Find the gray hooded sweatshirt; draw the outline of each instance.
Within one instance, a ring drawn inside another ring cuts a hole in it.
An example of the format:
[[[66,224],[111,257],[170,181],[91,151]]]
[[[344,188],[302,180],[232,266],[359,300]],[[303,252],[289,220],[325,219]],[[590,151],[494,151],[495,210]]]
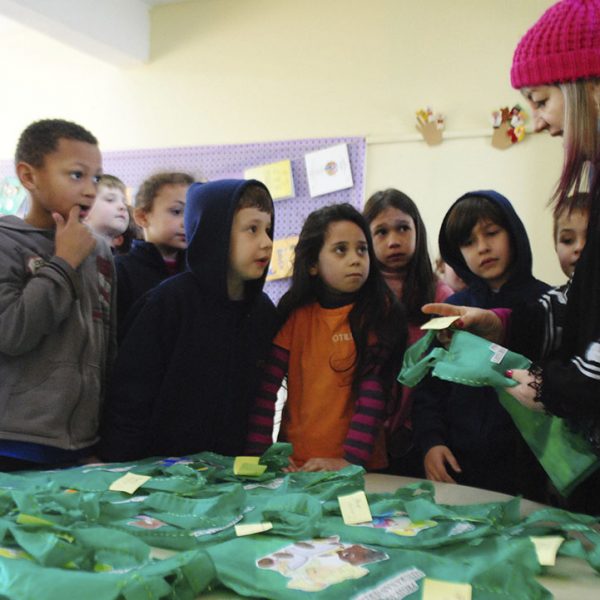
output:
[[[111,309],[115,295],[114,267],[110,247],[98,237],[96,247],[77,269],[73,269],[67,262],[55,256],[54,230],[38,229],[13,216],[0,217],[0,440],[23,441],[75,451],[93,445],[98,439],[98,423],[108,368],[116,348],[115,311]]]

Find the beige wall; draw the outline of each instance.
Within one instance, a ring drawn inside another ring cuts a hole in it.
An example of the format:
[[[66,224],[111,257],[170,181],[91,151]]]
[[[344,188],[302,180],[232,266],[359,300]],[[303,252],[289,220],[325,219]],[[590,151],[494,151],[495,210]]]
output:
[[[156,8],[152,14],[152,57],[149,64],[123,70],[80,53],[41,35],[17,30],[0,36],[0,52],[3,57],[0,156],[10,157],[18,134],[30,121],[47,116],[60,116],[82,122],[100,138],[103,149],[211,144],[342,135],[363,135],[369,140],[366,193],[394,185],[410,194],[421,208],[433,242],[444,211],[457,196],[470,189],[494,187],[513,200],[528,229],[534,248],[536,274],[552,282],[562,282],[551,240],[551,219],[545,204],[560,169],[561,143],[544,135],[530,136],[521,144],[503,152],[490,148],[490,111],[520,101],[520,95],[509,87],[509,69],[513,50],[519,38],[552,0],[429,0],[200,0]],[[440,147],[427,147],[414,130],[414,111],[428,104],[447,115],[447,138]]]

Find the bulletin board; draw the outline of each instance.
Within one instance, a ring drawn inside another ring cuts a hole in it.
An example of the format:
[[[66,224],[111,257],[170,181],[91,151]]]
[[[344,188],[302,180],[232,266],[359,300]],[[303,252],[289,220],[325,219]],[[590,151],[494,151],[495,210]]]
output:
[[[167,170],[188,172],[198,180],[212,180],[226,178],[243,178],[245,169],[287,159],[291,162],[295,196],[275,202],[275,240],[282,240],[298,235],[305,219],[311,211],[329,204],[347,202],[361,210],[363,202],[364,188],[366,143],[363,137],[338,137],[279,141],[259,143],[197,146],[117,151],[103,151],[103,171],[115,175],[124,181],[133,196],[144,179],[155,172]],[[352,175],[353,185],[349,188],[311,198],[309,190],[304,156],[309,153],[346,143]],[[288,278],[266,282],[265,290],[275,303],[290,285]],[[0,161],[0,180],[14,176],[13,161]]]

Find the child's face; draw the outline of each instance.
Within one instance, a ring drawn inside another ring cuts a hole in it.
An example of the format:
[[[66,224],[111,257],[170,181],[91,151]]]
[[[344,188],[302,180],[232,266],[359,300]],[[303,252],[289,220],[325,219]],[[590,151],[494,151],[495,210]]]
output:
[[[182,184],[166,184],[161,187],[155,197],[150,211],[140,210],[136,212],[136,222],[143,228],[145,240],[156,245],[163,256],[168,257],[175,255],[178,250],[184,250],[187,246],[184,228],[184,211],[186,200],[186,193],[189,186]]]
[[[273,216],[255,207],[249,207],[237,210],[234,216],[231,230],[229,256],[228,289],[232,298],[239,298],[243,290],[244,282],[261,278],[270,262],[273,246],[271,225]]]
[[[95,201],[86,219],[87,224],[100,234],[112,238],[119,236],[125,232],[129,223],[129,214],[127,210],[125,197],[122,191],[117,188],[100,185],[98,191]]]
[[[585,245],[587,232],[588,220],[589,216],[587,212],[575,211],[570,213],[566,209],[557,221],[557,231],[555,247],[562,270],[567,277],[571,278],[574,272],[576,264]]]
[[[444,262],[438,271],[438,275],[441,281],[447,285],[455,292],[465,289],[466,285],[464,281],[458,276],[452,267],[448,264]]]
[[[379,262],[390,270],[402,270],[410,263],[415,251],[416,241],[416,230],[413,218],[399,209],[392,207],[388,207],[378,214],[369,225],[372,234],[375,253]]]
[[[488,220],[480,220],[473,228],[469,237],[460,248],[463,257],[470,271],[486,281],[492,289],[499,289],[509,278],[509,271],[512,261],[512,249],[510,237],[507,230],[493,222]]]
[[[533,111],[532,115],[534,126],[536,132],[542,131],[547,129],[552,136],[562,136],[564,127],[564,97],[561,89],[557,86],[546,86],[538,86],[527,89],[526,97]]]
[[[368,278],[370,264],[366,237],[360,227],[351,221],[337,221],[329,224],[322,247],[319,254],[317,263],[309,269],[309,274],[313,276],[319,276],[327,288],[337,292],[351,293],[359,290]]]
[[[85,142],[62,138],[58,142],[56,151],[46,155],[42,167],[35,167],[26,163],[19,163],[16,168],[22,183],[30,193],[32,198],[32,206],[26,220],[38,227],[54,228],[53,212],[60,214],[67,221],[72,207],[80,206],[80,221],[88,215],[96,197],[98,181],[102,171],[102,163],[100,151],[96,145]]]

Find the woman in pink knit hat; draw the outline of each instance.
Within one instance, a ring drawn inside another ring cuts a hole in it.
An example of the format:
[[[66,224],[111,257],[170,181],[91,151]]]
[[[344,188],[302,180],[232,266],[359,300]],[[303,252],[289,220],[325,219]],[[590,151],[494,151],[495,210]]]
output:
[[[460,315],[459,326],[503,343],[537,361],[532,369],[506,373],[519,384],[506,390],[531,410],[544,410],[565,418],[590,441],[600,456],[600,110],[600,0],[563,0],[549,8],[521,39],[514,54],[511,77],[513,87],[520,89],[532,107],[536,131],[548,130],[551,135],[564,137],[564,164],[554,197],[554,210],[560,212],[568,207],[568,196],[589,184],[591,200],[591,208],[586,247],[577,265],[576,271],[566,291],[553,290],[543,296],[535,305],[508,315],[502,311],[493,312],[436,304],[425,305],[424,312],[435,314]],[[568,506],[573,510],[600,514],[600,470],[570,495]]]

